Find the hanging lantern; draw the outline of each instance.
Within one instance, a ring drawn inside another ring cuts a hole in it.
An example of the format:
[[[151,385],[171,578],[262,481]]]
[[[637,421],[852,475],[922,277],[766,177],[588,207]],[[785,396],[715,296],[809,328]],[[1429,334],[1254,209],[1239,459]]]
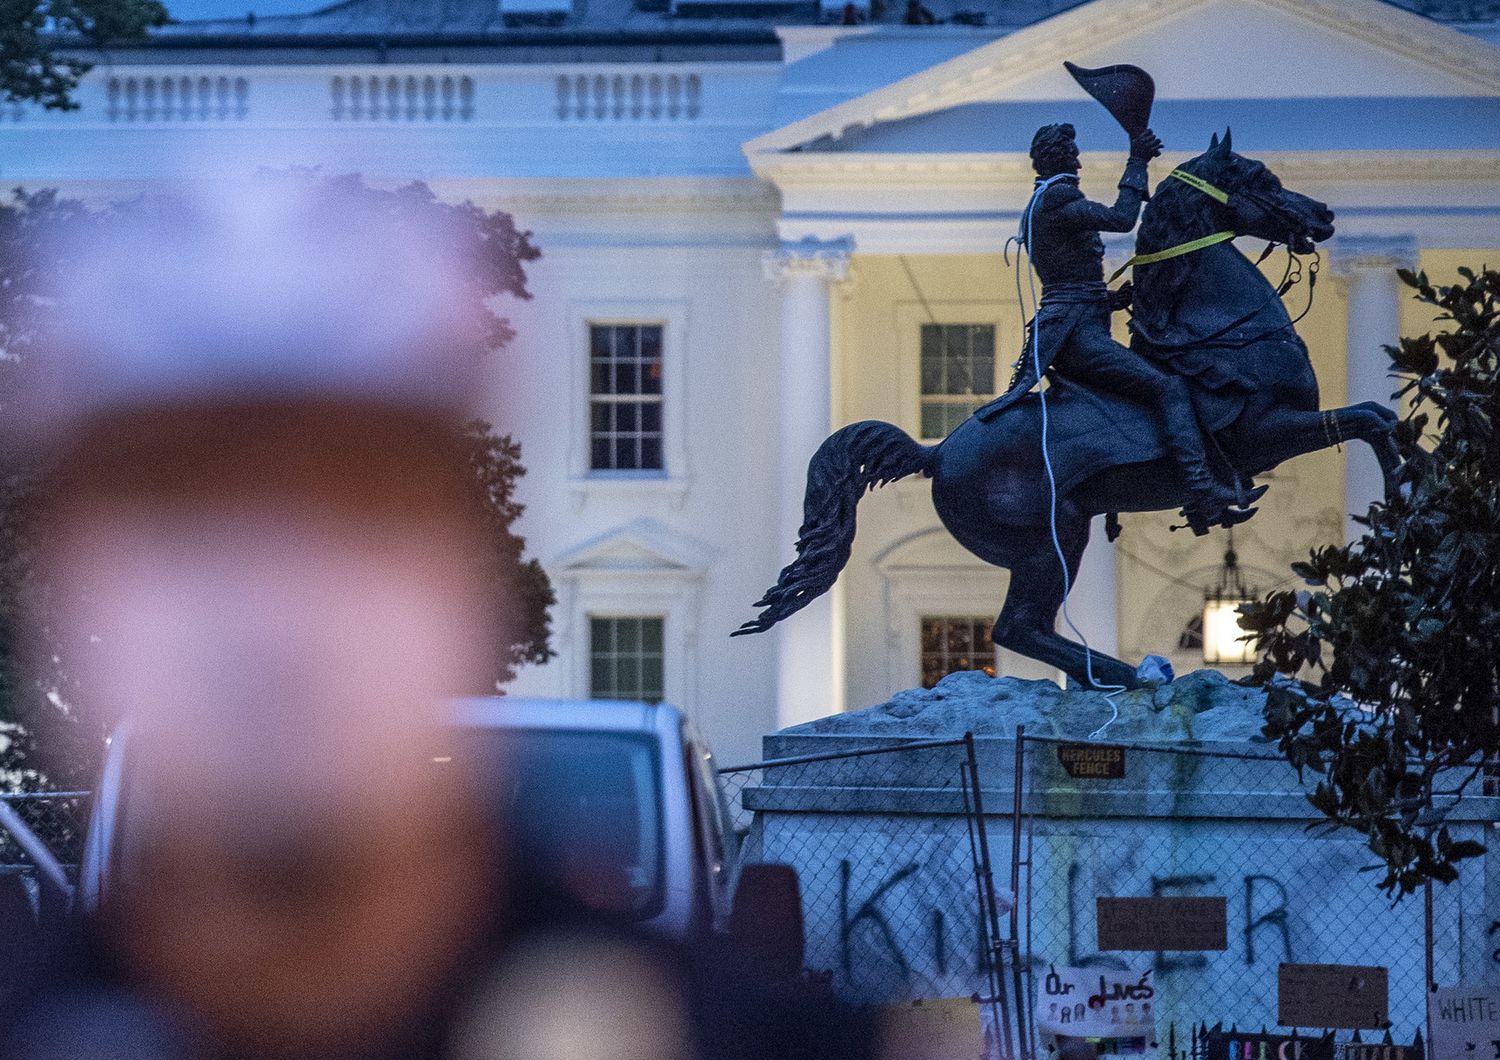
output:
[[[1233,532],[1230,528],[1225,555],[1216,585],[1206,592],[1202,620],[1202,638],[1203,660],[1210,665],[1242,665],[1254,663],[1256,657],[1255,644],[1239,626],[1238,607],[1255,599],[1254,591],[1247,588],[1238,564],[1238,557],[1234,547]]]

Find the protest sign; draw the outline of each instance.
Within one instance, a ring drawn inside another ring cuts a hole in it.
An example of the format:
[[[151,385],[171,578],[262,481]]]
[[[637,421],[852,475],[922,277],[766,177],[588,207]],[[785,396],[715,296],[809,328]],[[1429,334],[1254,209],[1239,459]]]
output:
[[[1155,995],[1152,971],[1122,971],[1113,969],[1060,967],[1049,964],[1047,972],[1039,977],[1035,1021],[1039,1031],[1071,1037],[1142,1038],[1155,1040],[1153,1004]]]
[[[1278,972],[1278,1021],[1282,1026],[1299,1027],[1356,1029],[1361,1028],[1382,1028],[1388,1025],[1388,973],[1385,967],[1345,965],[1281,963]]]
[[[1218,951],[1227,949],[1227,927],[1226,898],[1222,896],[1100,897],[1096,899],[1097,944],[1101,950],[1153,951]]]
[[[1458,986],[1438,989],[1429,994],[1428,1001],[1431,1036],[1430,1049],[1433,1060],[1488,1060],[1500,1055],[1500,988],[1479,986],[1475,987]]]

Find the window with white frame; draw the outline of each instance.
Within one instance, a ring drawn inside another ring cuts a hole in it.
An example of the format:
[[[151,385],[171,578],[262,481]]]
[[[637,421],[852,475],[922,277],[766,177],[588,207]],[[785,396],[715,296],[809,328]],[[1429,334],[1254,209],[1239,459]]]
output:
[[[996,329],[993,323],[921,323],[920,330],[920,430],[923,438],[936,439],[945,437],[980,406],[996,395]]]
[[[664,697],[665,682],[664,665],[664,618],[660,616],[611,616],[589,615],[590,698],[639,700],[651,703],[660,702]]]
[[[589,323],[590,392],[589,397],[590,435],[589,466],[592,471],[659,471],[663,469],[663,325],[659,323]]]
[[[982,670],[993,676],[996,672],[996,657],[994,645],[990,638],[991,616],[923,615],[920,620],[921,630],[920,639],[922,687],[931,688],[951,672]]]

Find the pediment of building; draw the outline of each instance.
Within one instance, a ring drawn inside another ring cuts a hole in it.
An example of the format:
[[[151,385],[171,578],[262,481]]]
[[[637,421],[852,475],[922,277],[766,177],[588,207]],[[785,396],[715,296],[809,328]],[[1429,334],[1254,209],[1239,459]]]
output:
[[[713,546],[668,527],[654,519],[643,517],[584,542],[557,556],[548,567],[559,576],[615,573],[658,574],[692,577],[704,574],[718,552]]]
[[[1153,73],[1158,99],[1190,106],[1195,101],[1283,101],[1385,98],[1438,101],[1500,96],[1500,48],[1379,0],[1094,0],[859,97],[767,133],[744,144],[750,158],[826,149],[853,131],[972,105],[1088,101],[1062,67],[1064,59],[1087,67],[1131,62]],[[847,149],[901,152],[899,144]],[[921,150],[920,141],[903,150]],[[974,151],[995,151],[987,144]]]

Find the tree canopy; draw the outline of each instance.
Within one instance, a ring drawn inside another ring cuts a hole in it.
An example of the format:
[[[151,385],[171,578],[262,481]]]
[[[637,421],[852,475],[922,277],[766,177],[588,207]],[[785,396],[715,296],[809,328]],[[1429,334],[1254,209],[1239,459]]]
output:
[[[1265,730],[1295,768],[1321,774],[1310,802],[1331,824],[1360,832],[1386,869],[1380,886],[1399,897],[1431,881],[1448,882],[1457,877],[1456,863],[1483,851],[1480,843],[1454,838],[1444,822],[1453,805],[1493,765],[1500,748],[1500,452],[1494,441],[1500,414],[1500,271],[1462,269],[1462,282],[1439,287],[1424,273],[1400,272],[1417,299],[1437,309],[1439,330],[1386,347],[1407,410],[1396,435],[1405,460],[1399,495],[1369,508],[1362,537],[1346,546],[1321,548],[1293,568],[1311,589],[1277,592],[1244,609],[1241,625],[1257,636],[1261,655],[1253,677],[1268,687]]]
[[[148,29],[167,23],[169,15],[160,0],[0,0],[0,90],[7,101],[37,103],[47,109],[66,110],[78,108],[72,94],[91,64],[77,55],[58,50],[59,40],[74,37],[82,44],[96,48],[142,39]]]

